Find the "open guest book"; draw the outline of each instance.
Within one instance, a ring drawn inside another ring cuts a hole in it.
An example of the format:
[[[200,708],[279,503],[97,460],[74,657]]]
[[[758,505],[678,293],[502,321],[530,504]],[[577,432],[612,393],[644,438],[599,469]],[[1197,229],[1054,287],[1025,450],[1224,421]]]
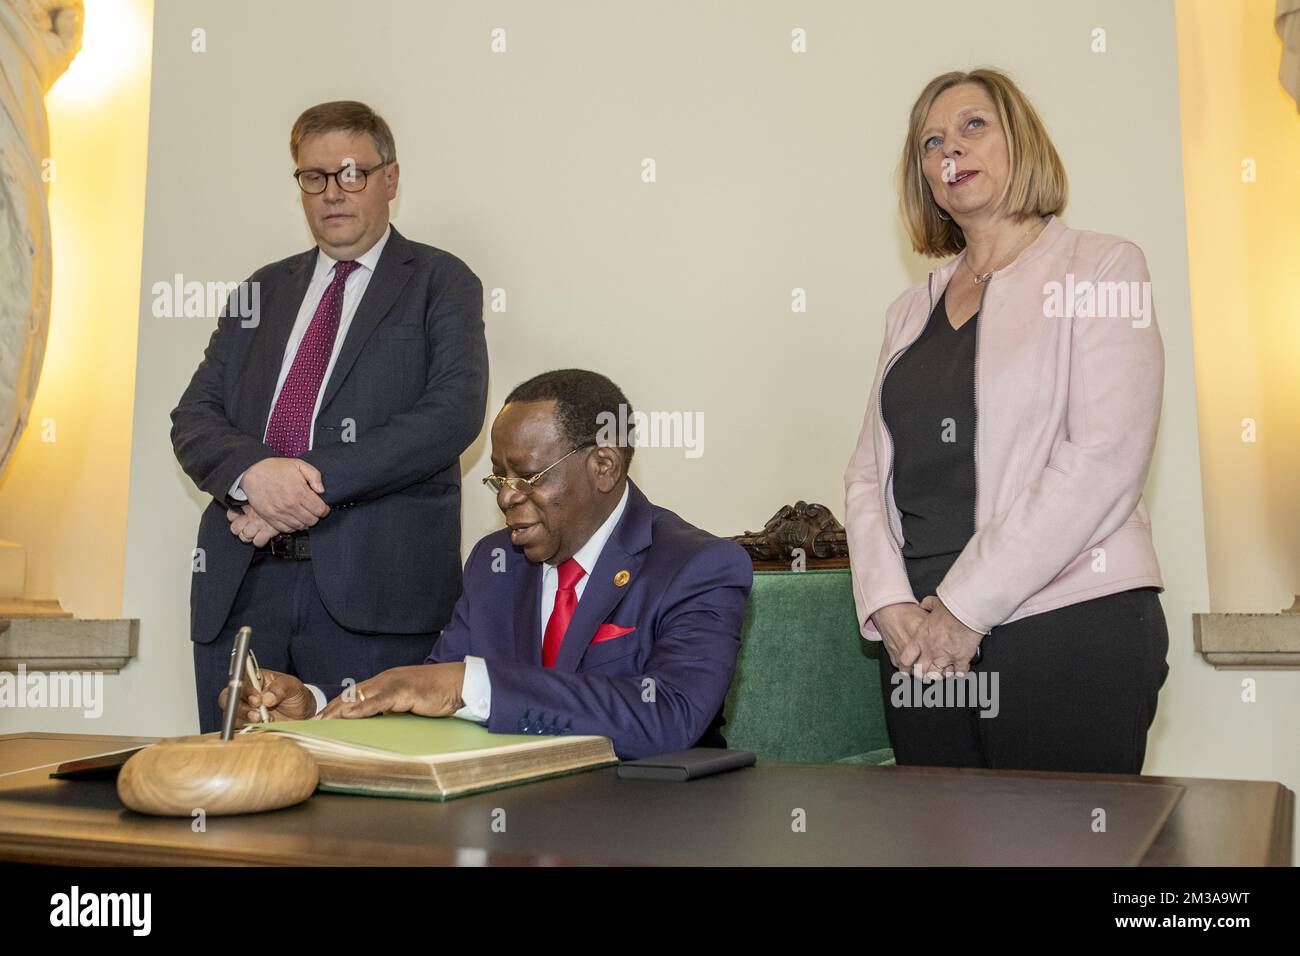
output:
[[[286,737],[308,750],[319,764],[320,790],[355,794],[443,800],[618,763],[610,739],[598,736],[546,736],[494,734],[478,724],[455,718],[426,718],[403,713],[360,719],[281,721],[254,725],[245,732],[274,734]]]

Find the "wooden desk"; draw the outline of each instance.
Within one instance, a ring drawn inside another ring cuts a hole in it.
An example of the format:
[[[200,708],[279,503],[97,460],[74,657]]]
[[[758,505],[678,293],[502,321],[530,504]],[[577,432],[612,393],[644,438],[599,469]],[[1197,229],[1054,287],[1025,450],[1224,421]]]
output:
[[[259,815],[206,818],[206,832],[194,833],[191,820],[146,817],[124,809],[111,782],[50,781],[50,768],[24,769],[138,744],[139,738],[27,733],[0,737],[0,862],[131,865],[224,864],[327,865],[577,864],[758,865],[872,864],[877,845],[865,844],[856,831],[877,800],[903,786],[950,791],[955,804],[978,777],[1013,796],[1018,785],[1044,791],[1043,781],[1114,781],[1128,785],[1177,784],[1186,789],[1143,858],[1142,865],[1291,865],[1293,793],[1275,782],[833,765],[771,764],[684,784],[620,780],[610,768],[440,803],[318,793],[301,806]],[[982,833],[970,826],[957,841],[951,836],[911,843],[918,864],[975,863],[995,844],[1004,855],[1009,840],[1027,863],[1071,864],[1057,846],[1035,846],[1029,833]],[[789,807],[807,809],[808,832],[791,836]],[[505,833],[492,830],[498,809],[505,811]]]

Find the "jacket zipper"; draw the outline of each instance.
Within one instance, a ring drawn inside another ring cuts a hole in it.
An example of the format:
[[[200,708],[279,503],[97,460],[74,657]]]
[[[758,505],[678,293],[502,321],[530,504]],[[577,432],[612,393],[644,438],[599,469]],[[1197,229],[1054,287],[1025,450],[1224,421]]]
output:
[[[978,467],[978,369],[981,320],[984,314],[984,302],[991,280],[990,275],[981,293],[978,311],[975,318],[976,322],[973,367],[973,423],[972,446],[974,473],[973,517],[972,534],[978,530],[978,498],[979,492]]]
[[[885,481],[881,486],[882,511],[892,540],[896,542],[896,547],[901,557],[901,549],[903,542],[898,540],[893,528],[887,496],[887,489],[891,483],[894,469],[894,452],[891,432],[883,414],[883,389],[885,380],[894,363],[924,332],[934,308],[933,293],[933,272],[929,272],[927,283],[929,301],[929,307],[926,314],[926,321],[922,323],[921,329],[912,340],[895,352],[889,359],[881,376],[877,396],[877,409],[889,444],[890,464]]]

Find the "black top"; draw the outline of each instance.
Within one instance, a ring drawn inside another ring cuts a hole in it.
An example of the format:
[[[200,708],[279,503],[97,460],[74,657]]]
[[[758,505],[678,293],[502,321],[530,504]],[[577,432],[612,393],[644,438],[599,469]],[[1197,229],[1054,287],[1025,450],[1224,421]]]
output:
[[[955,331],[948,320],[945,291],[935,306],[920,337],[896,359],[885,379],[882,394],[882,412],[893,443],[893,495],[900,512],[905,543],[902,551],[909,580],[918,600],[933,593],[974,532],[975,482],[974,447],[975,407],[974,380],[975,337],[978,313]]]

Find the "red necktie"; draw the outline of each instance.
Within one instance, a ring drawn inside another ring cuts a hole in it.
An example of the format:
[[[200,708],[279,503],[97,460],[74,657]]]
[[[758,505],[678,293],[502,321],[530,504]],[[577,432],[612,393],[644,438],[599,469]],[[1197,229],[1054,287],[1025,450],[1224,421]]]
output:
[[[586,572],[572,557],[557,567],[559,581],[553,609],[546,625],[542,653],[542,664],[544,668],[553,668],[563,639],[579,600],[575,589],[578,582],[585,576]]]
[[[286,457],[296,457],[309,449],[312,420],[325,371],[329,363],[340,323],[344,290],[347,277],[359,264],[354,261],[337,261],[334,267],[334,277],[322,296],[307,330],[301,340],[270,417],[265,438],[266,444]]]

